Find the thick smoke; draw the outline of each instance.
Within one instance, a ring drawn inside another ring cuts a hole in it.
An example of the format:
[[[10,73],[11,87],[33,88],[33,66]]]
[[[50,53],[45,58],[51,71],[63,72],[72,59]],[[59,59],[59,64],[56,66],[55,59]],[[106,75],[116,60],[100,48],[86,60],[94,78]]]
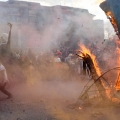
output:
[[[28,53],[29,48],[38,55],[39,59],[39,65],[36,61],[32,61],[33,53],[30,57],[28,54],[28,60],[20,64],[13,60],[9,61],[6,60],[2,62],[5,66],[10,80],[11,91],[15,97],[14,101],[21,102],[25,104],[29,103],[34,103],[38,102],[40,104],[41,100],[51,115],[55,116],[56,119],[67,120],[74,120],[74,117],[79,120],[80,116],[78,112],[75,117],[74,113],[66,111],[67,107],[71,104],[73,104],[77,101],[80,94],[85,85],[90,78],[79,73],[78,72],[78,67],[80,67],[80,62],[75,66],[70,67],[65,63],[60,62],[55,62],[54,58],[53,51],[59,49],[64,46],[65,51],[70,51],[78,49],[78,42],[83,44],[89,49],[93,48],[90,46],[92,45],[98,48],[91,52],[95,52],[96,56],[99,60],[103,69],[105,69],[107,65],[102,63],[103,57],[106,63],[108,56],[108,53],[104,58],[104,54],[97,54],[101,52],[96,50],[103,50],[104,33],[103,20],[93,20],[94,16],[84,9],[62,6],[54,6],[50,7],[40,6],[38,7],[29,3],[32,7],[28,7],[28,3],[22,3],[27,4],[27,8],[20,8],[17,6],[19,8],[14,8],[10,9],[10,12],[15,12],[16,15],[16,9],[21,16],[16,19],[13,15],[12,17],[8,15],[8,9],[4,10],[4,8],[0,8],[2,12],[7,14],[6,16],[2,15],[3,20],[5,20],[1,24],[0,33],[8,33],[10,28],[6,25],[8,21],[13,24],[12,30],[11,45],[11,49],[16,52],[23,53]],[[73,61],[76,62],[76,56],[73,56]],[[10,6],[12,6],[13,2]],[[110,57],[112,58],[112,54]]]
[[[28,18],[33,22],[30,24],[24,24],[17,25],[13,23],[12,38],[12,42],[14,46],[14,41],[18,46],[23,48],[26,49],[27,47],[36,48],[40,50],[49,50],[53,49],[57,47],[62,43],[63,44],[68,41],[72,42],[71,43],[71,46],[74,46],[79,41],[83,41],[81,42],[88,41],[91,43],[94,42],[94,43],[99,42],[98,45],[102,44],[102,40],[104,39],[103,27],[103,23],[102,21],[92,20],[93,18],[91,17],[93,17],[87,10],[81,9],[72,8],[59,6],[53,7],[41,7],[40,5],[40,10],[35,12],[35,18]],[[20,44],[17,43],[19,43],[18,40],[20,41]],[[11,22],[13,21],[11,20],[10,20]],[[101,24],[101,26],[98,25]]]

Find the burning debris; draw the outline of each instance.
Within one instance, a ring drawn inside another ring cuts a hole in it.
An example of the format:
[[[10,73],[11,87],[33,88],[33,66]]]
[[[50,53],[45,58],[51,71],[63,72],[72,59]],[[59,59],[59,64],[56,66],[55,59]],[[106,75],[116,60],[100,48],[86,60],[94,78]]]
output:
[[[95,85],[96,85],[98,91],[102,99],[106,99],[106,92],[105,88],[101,79],[99,79],[96,83],[96,80],[99,76],[100,75],[100,71],[98,67],[99,66],[95,66],[98,65],[94,63],[96,63],[95,58],[90,52],[89,50],[85,48],[86,47],[82,45],[82,47],[81,45],[82,51],[78,51],[80,52],[77,54],[75,54],[83,60],[83,69],[85,73],[87,71],[89,75],[90,75],[92,80],[93,80]],[[88,92],[90,88],[89,87],[88,85],[87,87],[80,96],[79,99],[80,101],[80,99],[84,101],[88,101],[87,102],[89,101],[89,97]],[[93,58],[95,59],[92,59]]]
[[[83,51],[78,50],[76,55],[83,61],[83,67],[84,73],[87,72],[90,77],[91,77],[89,82],[85,85],[83,91],[82,91],[78,100],[75,105],[79,106],[81,104],[95,104],[96,102],[93,103],[92,98],[96,99],[97,97],[97,104],[101,104],[101,103],[105,102],[106,105],[106,101],[111,104],[112,103],[114,103],[114,99],[117,99],[119,101],[120,96],[119,98],[120,82],[120,72],[119,74],[120,67],[118,67],[111,69],[106,72],[102,74],[101,73],[100,69],[97,64],[95,57],[84,45],[80,45],[80,46],[82,50]],[[113,70],[118,70],[118,74],[117,79],[115,83],[116,84],[111,86],[111,85],[108,80],[107,80],[104,78],[105,74],[109,73],[111,71],[115,71]],[[94,80],[93,81],[93,82],[90,81]],[[92,93],[94,94],[91,94]],[[95,97],[92,97],[93,96]],[[116,101],[115,102],[116,104]],[[119,105],[119,102],[118,103]]]

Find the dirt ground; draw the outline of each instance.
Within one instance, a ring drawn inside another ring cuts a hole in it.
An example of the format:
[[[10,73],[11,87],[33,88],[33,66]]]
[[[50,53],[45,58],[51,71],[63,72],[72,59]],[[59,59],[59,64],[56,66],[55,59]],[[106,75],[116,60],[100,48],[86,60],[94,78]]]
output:
[[[120,110],[120,106],[115,106],[111,105],[105,106],[96,106],[90,105],[92,106],[86,106],[82,108],[80,107],[74,108],[70,107],[76,102],[85,83],[85,82],[71,80],[72,81],[50,81],[38,82],[37,84],[30,86],[32,85],[26,85],[26,83],[22,83],[15,85],[8,90],[15,96],[11,99],[6,99],[6,96],[2,93],[0,91],[0,120],[119,120],[120,116],[119,112]]]

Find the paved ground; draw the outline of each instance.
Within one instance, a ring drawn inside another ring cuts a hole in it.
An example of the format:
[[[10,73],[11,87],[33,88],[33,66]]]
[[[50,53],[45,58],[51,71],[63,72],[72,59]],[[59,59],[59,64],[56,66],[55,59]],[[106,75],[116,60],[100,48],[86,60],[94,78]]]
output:
[[[82,107],[78,107],[74,109],[71,107],[76,101],[80,93],[81,88],[82,89],[83,83],[79,81],[71,81],[67,82],[59,81],[49,81],[45,82],[40,82],[35,85],[31,86],[27,85],[24,83],[14,86],[9,90],[14,94],[14,98],[10,99],[6,99],[6,97],[4,94],[0,93],[0,120],[119,120],[120,116],[119,111],[120,111],[120,107],[118,105],[117,107],[112,105],[104,106],[93,106],[93,105],[86,107],[80,108]]]

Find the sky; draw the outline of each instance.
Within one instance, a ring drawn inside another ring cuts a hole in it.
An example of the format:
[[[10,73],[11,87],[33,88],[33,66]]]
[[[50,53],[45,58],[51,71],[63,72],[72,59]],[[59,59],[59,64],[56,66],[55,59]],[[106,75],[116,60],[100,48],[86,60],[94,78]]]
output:
[[[80,8],[84,8],[89,10],[89,12],[95,15],[96,15],[94,19],[101,19],[105,21],[107,21],[107,18],[105,14],[99,6],[99,4],[103,1],[105,0],[26,0],[24,1],[38,2],[42,5],[45,6],[49,6],[60,5],[73,7]],[[7,1],[5,0],[0,0],[1,1]],[[22,1],[24,0],[20,0]]]

